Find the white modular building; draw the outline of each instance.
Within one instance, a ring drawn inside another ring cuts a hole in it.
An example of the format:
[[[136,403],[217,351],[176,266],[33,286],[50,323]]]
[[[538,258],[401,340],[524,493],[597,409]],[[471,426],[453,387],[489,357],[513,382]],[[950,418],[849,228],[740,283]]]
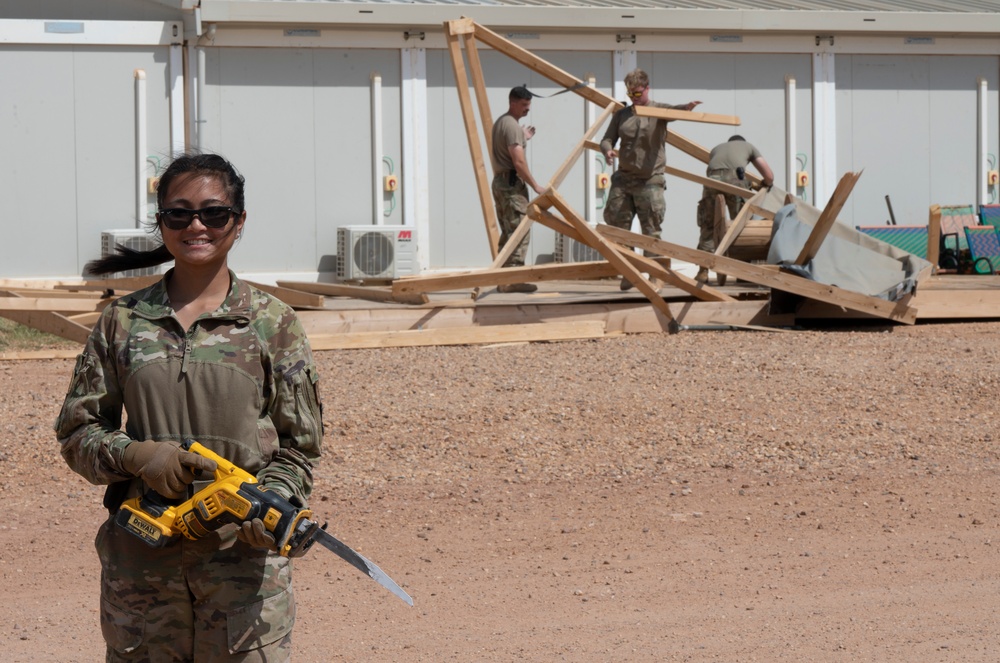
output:
[[[998,203],[1000,12],[994,0],[510,0],[342,2],[338,0],[0,0],[0,182],[5,240],[0,246],[0,278],[75,278],[109,238],[141,234],[156,209],[152,185],[173,154],[190,149],[219,152],[246,176],[248,221],[245,235],[231,258],[234,270],[261,278],[336,278],[341,229],[372,225],[409,228],[414,268],[424,271],[488,266],[491,258],[443,23],[466,16],[615,98],[624,99],[623,75],[638,66],[650,74],[653,100],[670,103],[703,102],[698,111],[740,117],[740,127],[674,121],[671,130],[709,148],[737,132],[755,144],[772,166],[779,186],[822,208],[844,172],[864,172],[839,218],[853,225],[882,225],[893,215],[900,225],[925,225],[929,205]],[[479,50],[493,118],[505,112],[508,89],[524,83],[537,94],[527,121],[538,129],[527,150],[529,167],[540,182],[547,182],[601,110],[497,51]],[[606,191],[597,184],[610,171],[598,154],[587,153],[561,185],[560,192],[593,223],[599,221]],[[694,247],[698,184],[670,177],[663,238]],[[529,260],[551,261],[556,243],[552,231],[535,226]],[[669,165],[701,174],[705,165],[668,146]]]

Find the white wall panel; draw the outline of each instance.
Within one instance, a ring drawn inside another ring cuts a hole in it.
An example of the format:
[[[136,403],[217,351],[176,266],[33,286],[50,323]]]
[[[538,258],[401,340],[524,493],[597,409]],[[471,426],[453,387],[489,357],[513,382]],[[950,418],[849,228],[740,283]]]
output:
[[[926,224],[930,204],[949,205],[976,203],[977,141],[977,78],[986,78],[988,87],[989,126],[995,133],[988,138],[989,153],[997,155],[997,57],[966,56],[937,57],[917,56],[837,55],[838,168],[841,172],[865,170],[840,218],[855,225],[883,225],[889,218],[884,196],[890,195],[897,224]]]
[[[16,223],[5,224],[9,239],[0,245],[0,273],[4,276],[69,276],[81,274],[85,262],[100,256],[100,232],[108,228],[135,228],[134,140],[134,69],[141,68],[147,72],[149,143],[151,155],[169,153],[169,112],[166,95],[166,48],[150,49],[106,47],[43,47],[9,46],[0,48],[0,89],[4,90],[0,107],[0,193]],[[43,247],[47,258],[39,260]]]
[[[206,96],[205,149],[221,152],[242,171],[247,180],[248,226],[241,245],[233,257],[234,268],[254,272],[308,271],[319,269],[333,271],[332,257],[336,252],[336,227],[370,223],[372,178],[370,164],[371,124],[370,74],[376,70],[382,75],[384,148],[396,168],[400,168],[399,123],[399,54],[393,51],[314,49],[262,49],[228,48],[208,50]],[[398,204],[386,224],[400,223],[401,211]],[[385,210],[392,204],[387,197]]]

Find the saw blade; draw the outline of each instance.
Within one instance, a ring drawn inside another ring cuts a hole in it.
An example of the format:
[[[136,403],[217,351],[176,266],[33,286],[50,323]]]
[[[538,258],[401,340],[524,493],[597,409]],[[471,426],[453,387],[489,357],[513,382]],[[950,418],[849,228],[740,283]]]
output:
[[[409,605],[413,607],[413,600],[403,589],[375,564],[351,548],[323,529],[318,528],[314,530],[313,539],[371,578],[386,588]]]

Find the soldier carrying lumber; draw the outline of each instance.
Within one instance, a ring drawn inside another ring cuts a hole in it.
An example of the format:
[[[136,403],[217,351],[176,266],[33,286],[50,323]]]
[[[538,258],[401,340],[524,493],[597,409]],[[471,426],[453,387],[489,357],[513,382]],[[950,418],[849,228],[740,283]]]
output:
[[[639,68],[626,75],[624,81],[632,103],[614,114],[601,142],[600,148],[608,164],[618,157],[619,166],[612,176],[610,189],[604,211],[604,221],[609,225],[625,229],[631,228],[633,218],[638,215],[643,235],[659,239],[665,211],[664,191],[666,187],[664,172],[666,164],[665,147],[668,120],[636,116],[635,105],[690,111],[702,102],[694,101],[681,105],[672,105],[655,102],[649,99],[650,90],[648,74]],[[624,277],[620,285],[622,290],[629,290],[633,285]],[[614,149],[620,139],[620,149]]]

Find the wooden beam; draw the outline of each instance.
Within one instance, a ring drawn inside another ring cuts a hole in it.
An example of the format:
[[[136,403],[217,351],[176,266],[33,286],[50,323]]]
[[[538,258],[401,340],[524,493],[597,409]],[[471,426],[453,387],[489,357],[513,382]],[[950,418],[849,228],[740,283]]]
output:
[[[559,263],[513,267],[429,276],[393,281],[393,294],[400,295],[471,288],[513,283],[603,278],[617,275],[619,273],[613,266],[601,261],[563,264]]]
[[[79,350],[56,350],[56,349],[36,351],[22,351],[0,352],[0,361],[13,360],[40,360],[63,359],[74,359],[79,355],[83,348]]]
[[[672,120],[679,120],[736,126],[741,124],[739,117],[690,111],[649,106],[633,106],[636,116]]]
[[[100,317],[102,313],[98,312],[89,312],[85,313],[82,313],[65,316],[71,320],[86,327],[92,328]]]
[[[855,173],[846,173],[839,182],[833,194],[817,220],[794,264],[799,265],[807,265],[815,256],[837,218],[852,190],[863,171]]]
[[[753,211],[757,207],[756,203],[761,201],[766,194],[764,190],[756,192],[755,196],[748,200],[728,228],[725,234],[716,247],[715,252],[716,255],[724,256],[727,251],[743,230]]]
[[[927,259],[931,264],[934,273],[937,273],[940,257],[941,225],[942,210],[940,204],[932,204],[929,209],[928,229],[927,252]]]
[[[490,269],[498,269],[502,267],[518,247],[521,242],[528,233],[533,222],[529,216],[525,215],[520,221],[516,229],[502,249],[495,258]]]
[[[668,131],[665,142],[671,145],[685,153],[706,164],[708,163],[710,156],[710,150],[672,131]]]
[[[843,289],[838,287],[819,283],[797,276],[667,242],[601,224],[597,229],[602,235],[622,244],[647,249],[659,254],[693,263],[703,267],[754,283],[840,306],[879,317],[913,325],[918,314],[914,307],[907,305],[907,301],[892,302]]]
[[[734,298],[709,286],[664,267],[655,260],[638,254],[633,251],[619,251],[624,258],[628,260],[638,269],[646,272],[672,286],[676,287],[693,296],[704,301],[712,301],[735,302]],[[569,223],[536,206],[529,206],[529,211],[540,223],[577,241],[586,244],[587,240]]]
[[[62,290],[53,288],[27,288],[7,287],[5,288],[0,288],[0,296],[34,297],[41,298],[69,298],[94,299],[100,299],[102,294],[101,292],[95,290],[91,291]]]
[[[665,173],[673,175],[691,181],[724,193],[739,196],[746,199],[753,198],[755,191],[747,189],[685,171],[671,166],[665,166]]]
[[[85,326],[59,313],[51,311],[32,310],[12,311],[11,310],[0,312],[0,316],[41,332],[58,336],[81,344],[86,342],[92,330],[92,326]]]
[[[749,202],[745,205],[750,207],[750,210],[753,215],[759,216],[764,219],[773,221],[776,212],[758,206],[754,204],[752,206]]]
[[[488,306],[476,306],[470,301],[463,307],[428,309],[409,307],[346,309],[334,311],[302,311],[298,317],[310,338],[320,334],[337,334],[355,332],[431,329],[439,328],[595,320],[604,321],[606,333],[663,333],[663,318],[650,304],[627,298],[598,302],[592,301],[568,303],[554,306],[549,302],[534,303],[528,298],[508,303],[499,302]],[[679,323],[690,324],[792,325],[796,321],[793,314],[772,315],[769,310],[770,303],[765,299],[730,302],[683,302],[672,306]]]
[[[495,258],[498,252],[499,233],[491,192],[479,136],[477,131],[464,61],[458,36],[449,32],[446,36],[465,128],[473,164],[473,169],[491,253],[491,257]],[[446,25],[450,29],[449,21]]]
[[[20,297],[0,297],[0,316],[6,311],[52,311],[64,313],[89,312],[100,311],[115,299],[113,298],[105,298],[97,300],[80,298]]]
[[[291,307],[308,307],[323,308],[325,305],[324,296],[313,293],[297,288],[289,288],[247,281],[248,284],[270,294]]]
[[[460,345],[569,340],[599,338],[605,336],[605,323],[597,320],[584,321],[480,326],[393,331],[309,335],[310,346],[315,351],[342,349]]]
[[[318,295],[336,297],[347,297],[369,301],[384,302],[396,302],[410,304],[421,304],[429,301],[424,297],[397,297],[390,288],[337,284],[284,281],[277,281],[280,287],[311,293]]]
[[[664,317],[667,322],[667,331],[674,334],[678,329],[678,325],[670,311],[668,304],[662,299],[654,286],[619,252],[617,248],[596,232],[573,210],[557,191],[553,190],[547,193],[550,200],[563,216],[580,234],[588,245],[594,248],[640,291]]]
[[[469,61],[469,74],[471,75],[476,96],[476,100],[480,116],[480,120],[484,135],[488,154],[493,154],[492,138],[493,120],[488,100],[488,95],[473,28],[473,32],[463,33],[465,51]]]
[[[615,105],[616,110],[622,108],[623,104],[593,87],[586,85],[580,80],[530,52],[482,26],[477,23],[475,27],[475,36],[479,41],[504,54],[523,65],[565,88],[574,88],[572,92],[589,100],[604,108],[610,105]]]

